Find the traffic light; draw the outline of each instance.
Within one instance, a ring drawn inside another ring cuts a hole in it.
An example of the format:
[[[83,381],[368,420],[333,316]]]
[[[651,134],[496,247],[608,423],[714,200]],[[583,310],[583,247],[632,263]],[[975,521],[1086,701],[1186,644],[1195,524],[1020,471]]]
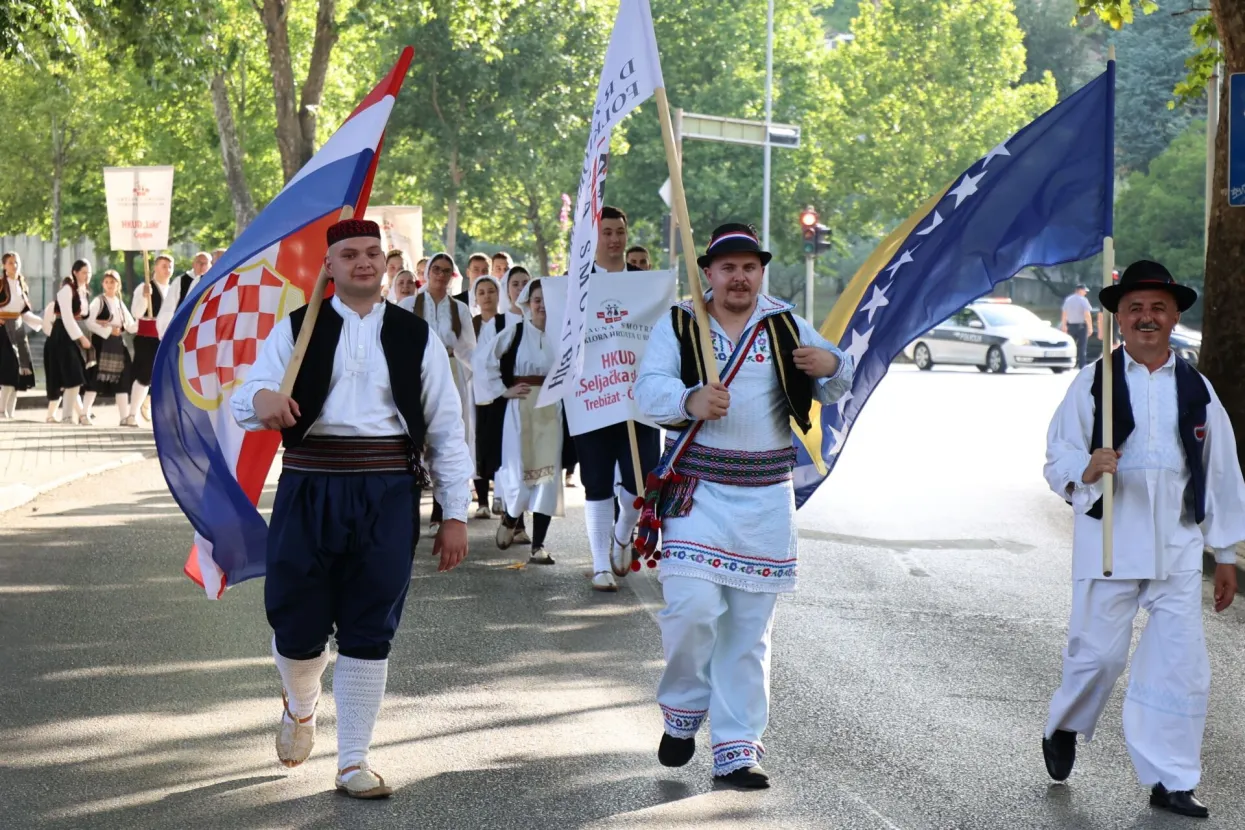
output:
[[[831,248],[831,231],[826,225],[819,223],[817,211],[810,205],[800,215],[800,221],[803,239],[803,245],[804,253],[808,256],[815,256]]]
[[[800,221],[802,232],[804,253],[809,256],[814,256],[817,252],[817,237],[818,215],[813,207],[809,205],[800,215]]]

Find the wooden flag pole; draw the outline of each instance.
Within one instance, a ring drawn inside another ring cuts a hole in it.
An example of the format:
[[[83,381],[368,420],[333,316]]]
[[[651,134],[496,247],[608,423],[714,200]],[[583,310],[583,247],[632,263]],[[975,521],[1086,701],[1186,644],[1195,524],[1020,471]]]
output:
[[[703,289],[696,259],[696,250],[690,222],[681,172],[681,160],[675,142],[668,99],[664,87],[656,87],[655,92],[663,141],[667,158],[675,218],[682,238],[684,253],[687,259],[689,292],[692,298],[698,328],[702,354],[705,358],[706,380],[710,384],[721,382],[710,332],[709,318],[704,298]]]
[[[148,258],[148,251],[142,251],[144,278],[146,297],[146,310],[144,315],[147,319],[151,319],[153,314],[153,305],[151,279]]]
[[[1113,376],[1114,315],[1104,308],[1102,338],[1103,346],[1102,369],[1102,447],[1114,448],[1113,431],[1114,390]],[[1111,577],[1113,572],[1113,517],[1114,475],[1105,473],[1103,477],[1102,546],[1102,569],[1104,577]],[[1114,261],[1114,245],[1111,236],[1104,239],[1103,256],[1103,287],[1110,287],[1113,283]]]
[[[327,267],[322,266],[310,298],[307,303],[307,311],[289,363],[286,369],[280,388],[280,393],[289,397],[292,393],[295,381],[304,359],[328,283]],[[342,221],[353,218],[354,210],[353,206],[346,206],[342,210],[338,221]]]
[[[1114,449],[1113,421],[1114,403],[1113,364],[1114,334],[1114,314],[1104,308],[1102,339],[1103,348],[1102,365],[1102,447]],[[1106,473],[1103,477],[1102,550],[1102,571],[1105,578],[1113,575],[1114,482],[1115,476]],[[1103,288],[1110,287],[1114,281],[1115,257],[1113,237],[1108,234],[1103,241]],[[1108,66],[1116,60],[1115,48],[1112,44],[1108,49]],[[1107,210],[1112,212],[1113,206],[1108,202]],[[1112,153],[1115,148],[1108,146],[1108,153]]]

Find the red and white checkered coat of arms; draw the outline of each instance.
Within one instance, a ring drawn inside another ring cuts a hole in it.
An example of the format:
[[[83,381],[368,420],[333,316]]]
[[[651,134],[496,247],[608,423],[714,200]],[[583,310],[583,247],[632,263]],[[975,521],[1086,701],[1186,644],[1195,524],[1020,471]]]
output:
[[[254,364],[263,341],[279,321],[306,302],[303,293],[274,270],[267,261],[262,260],[248,265],[216,282],[201,297],[191,317],[181,345],[180,365],[183,389],[190,400],[202,409],[215,409],[221,405],[227,392],[242,382],[249,367]]]

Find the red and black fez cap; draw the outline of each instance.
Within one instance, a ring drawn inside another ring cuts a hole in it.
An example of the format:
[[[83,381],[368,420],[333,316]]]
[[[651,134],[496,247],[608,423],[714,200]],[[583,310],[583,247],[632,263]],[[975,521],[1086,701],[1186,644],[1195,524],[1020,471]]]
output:
[[[327,231],[327,243],[330,247],[340,241],[351,238],[364,237],[381,238],[380,226],[375,221],[356,219],[346,219],[338,222],[330,226]]]

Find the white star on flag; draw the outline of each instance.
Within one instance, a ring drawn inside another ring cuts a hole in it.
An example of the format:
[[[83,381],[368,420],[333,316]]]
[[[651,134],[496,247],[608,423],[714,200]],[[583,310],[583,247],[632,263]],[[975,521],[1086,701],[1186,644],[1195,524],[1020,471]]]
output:
[[[964,177],[954,190],[948,192],[956,197],[956,209],[969,196],[977,193],[977,184],[985,175],[985,171],[975,176],[966,173]]]
[[[879,288],[876,284],[872,286],[872,294],[867,302],[859,308],[860,311],[866,311],[868,315],[867,323],[872,326],[874,313],[880,308],[889,304],[889,300],[885,295],[885,291],[890,287],[889,282],[886,289]]]
[[[853,358],[854,366],[858,368],[861,360],[868,348],[874,328],[870,327],[862,335],[859,331],[852,330],[852,342],[850,346],[843,350],[845,354],[849,355]]]
[[[845,420],[845,414],[848,402],[854,397],[854,393],[849,388],[838,400],[835,404],[839,411],[839,416],[841,420]]]
[[[843,443],[844,433],[832,426],[828,426],[830,432],[833,439],[833,444],[828,452],[831,457],[836,456],[840,453]]]
[[[943,222],[943,219],[938,211],[935,211],[930,224],[924,229],[917,231],[917,235],[925,236],[929,234]]]
[[[983,158],[982,166],[983,171],[993,157],[1002,156],[1010,156],[1010,152],[1006,149],[1006,140],[995,147]]]
[[[893,278],[898,269],[904,265],[914,261],[911,255],[916,249],[915,247],[902,253],[899,259],[892,265],[885,269],[889,275]]]

